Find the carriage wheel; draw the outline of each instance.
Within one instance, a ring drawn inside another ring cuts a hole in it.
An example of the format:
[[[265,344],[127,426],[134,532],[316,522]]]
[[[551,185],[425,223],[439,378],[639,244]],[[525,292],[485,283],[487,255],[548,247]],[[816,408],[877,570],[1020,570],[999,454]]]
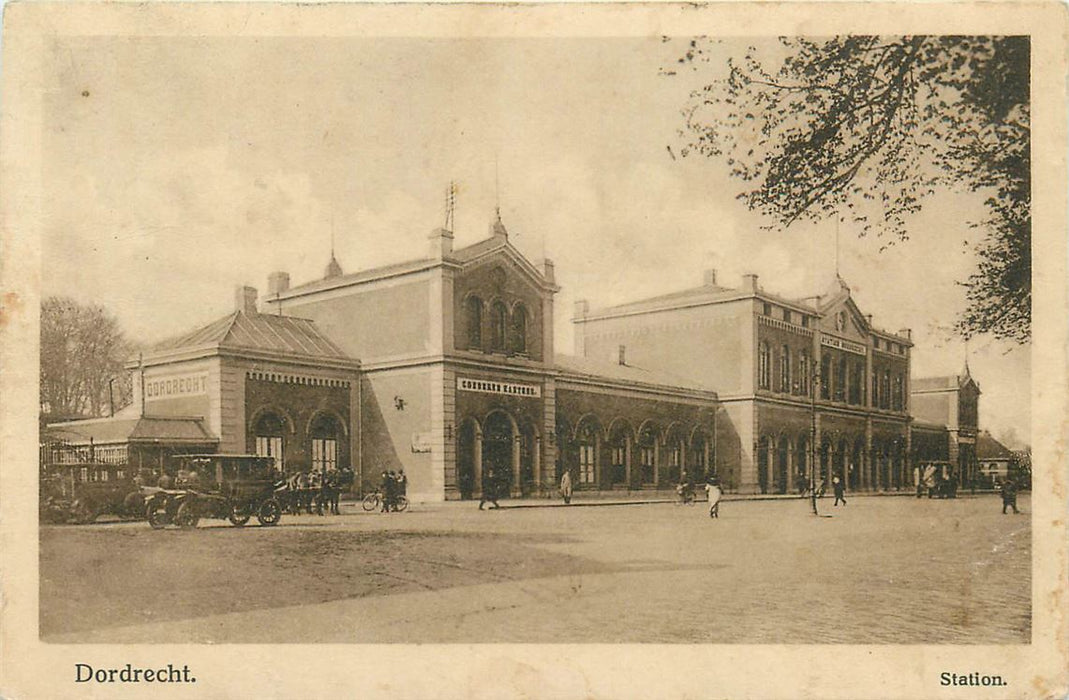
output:
[[[408,507],[409,503],[406,497],[402,495],[396,497],[395,503],[395,507],[398,512],[404,512]]]
[[[199,521],[199,515],[195,510],[195,504],[191,501],[185,501],[179,508],[175,517],[175,522],[182,530],[188,530],[196,528]]]
[[[156,499],[151,499],[146,506],[146,518],[152,529],[162,529],[171,523],[171,516],[168,512],[166,500]]]
[[[238,527],[244,526],[250,519],[252,515],[251,508],[246,504],[232,504],[228,517],[231,523]]]
[[[364,497],[362,504],[363,510],[368,512],[376,510],[379,506],[380,501],[377,493],[371,493]]]
[[[257,519],[262,526],[274,526],[280,521],[282,514],[281,506],[276,499],[272,498],[262,502],[257,513]]]

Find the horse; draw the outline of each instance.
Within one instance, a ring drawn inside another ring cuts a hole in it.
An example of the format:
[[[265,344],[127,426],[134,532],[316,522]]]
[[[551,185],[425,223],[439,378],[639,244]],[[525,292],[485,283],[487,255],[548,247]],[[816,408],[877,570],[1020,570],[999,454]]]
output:
[[[355,482],[355,473],[349,466],[341,469],[331,469],[325,473],[320,493],[320,508],[324,502],[328,504],[329,513],[336,515],[340,513],[340,495],[342,491],[347,489]]]

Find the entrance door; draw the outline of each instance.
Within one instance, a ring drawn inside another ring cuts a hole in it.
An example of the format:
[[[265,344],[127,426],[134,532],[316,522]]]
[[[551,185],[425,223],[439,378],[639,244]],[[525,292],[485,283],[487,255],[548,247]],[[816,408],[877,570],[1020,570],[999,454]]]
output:
[[[512,471],[513,435],[512,426],[507,417],[499,413],[495,413],[487,418],[483,438],[483,461],[482,466],[484,474],[488,474],[495,480],[497,493],[503,496],[510,492],[512,484]]]

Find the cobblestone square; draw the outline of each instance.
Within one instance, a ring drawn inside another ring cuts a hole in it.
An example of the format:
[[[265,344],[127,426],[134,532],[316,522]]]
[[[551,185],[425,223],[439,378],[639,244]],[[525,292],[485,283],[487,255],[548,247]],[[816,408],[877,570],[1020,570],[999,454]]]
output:
[[[593,507],[518,507],[480,512],[471,502],[418,506],[404,514],[354,513],[333,518],[287,517],[278,528],[203,527],[193,532],[151,531],[144,523],[45,528],[42,532],[41,638],[60,642],[439,642],[981,644],[1029,643],[1031,626],[1030,501],[1021,497],[1021,515],[1001,515],[998,496],[980,495],[943,501],[905,497],[849,497],[849,506],[833,508],[830,498],[819,501],[824,518],[812,517],[806,500],[726,501],[717,520],[710,519],[703,505],[648,504]],[[184,564],[178,555],[185,547],[198,551],[195,561]]]

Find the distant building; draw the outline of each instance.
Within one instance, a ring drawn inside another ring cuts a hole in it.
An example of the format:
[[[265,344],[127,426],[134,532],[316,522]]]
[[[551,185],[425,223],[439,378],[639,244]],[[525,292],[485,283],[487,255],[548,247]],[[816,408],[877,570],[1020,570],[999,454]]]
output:
[[[979,478],[984,485],[998,485],[1014,475],[1018,462],[1018,455],[993,437],[988,431],[984,430],[978,433],[975,447]]]
[[[962,484],[970,484],[979,476],[976,449],[978,429],[978,401],[982,390],[972,377],[967,362],[961,374],[935,377],[915,378],[912,383],[911,408],[914,419],[914,435],[925,434],[912,453],[915,463],[936,462],[947,465],[958,477]]]

